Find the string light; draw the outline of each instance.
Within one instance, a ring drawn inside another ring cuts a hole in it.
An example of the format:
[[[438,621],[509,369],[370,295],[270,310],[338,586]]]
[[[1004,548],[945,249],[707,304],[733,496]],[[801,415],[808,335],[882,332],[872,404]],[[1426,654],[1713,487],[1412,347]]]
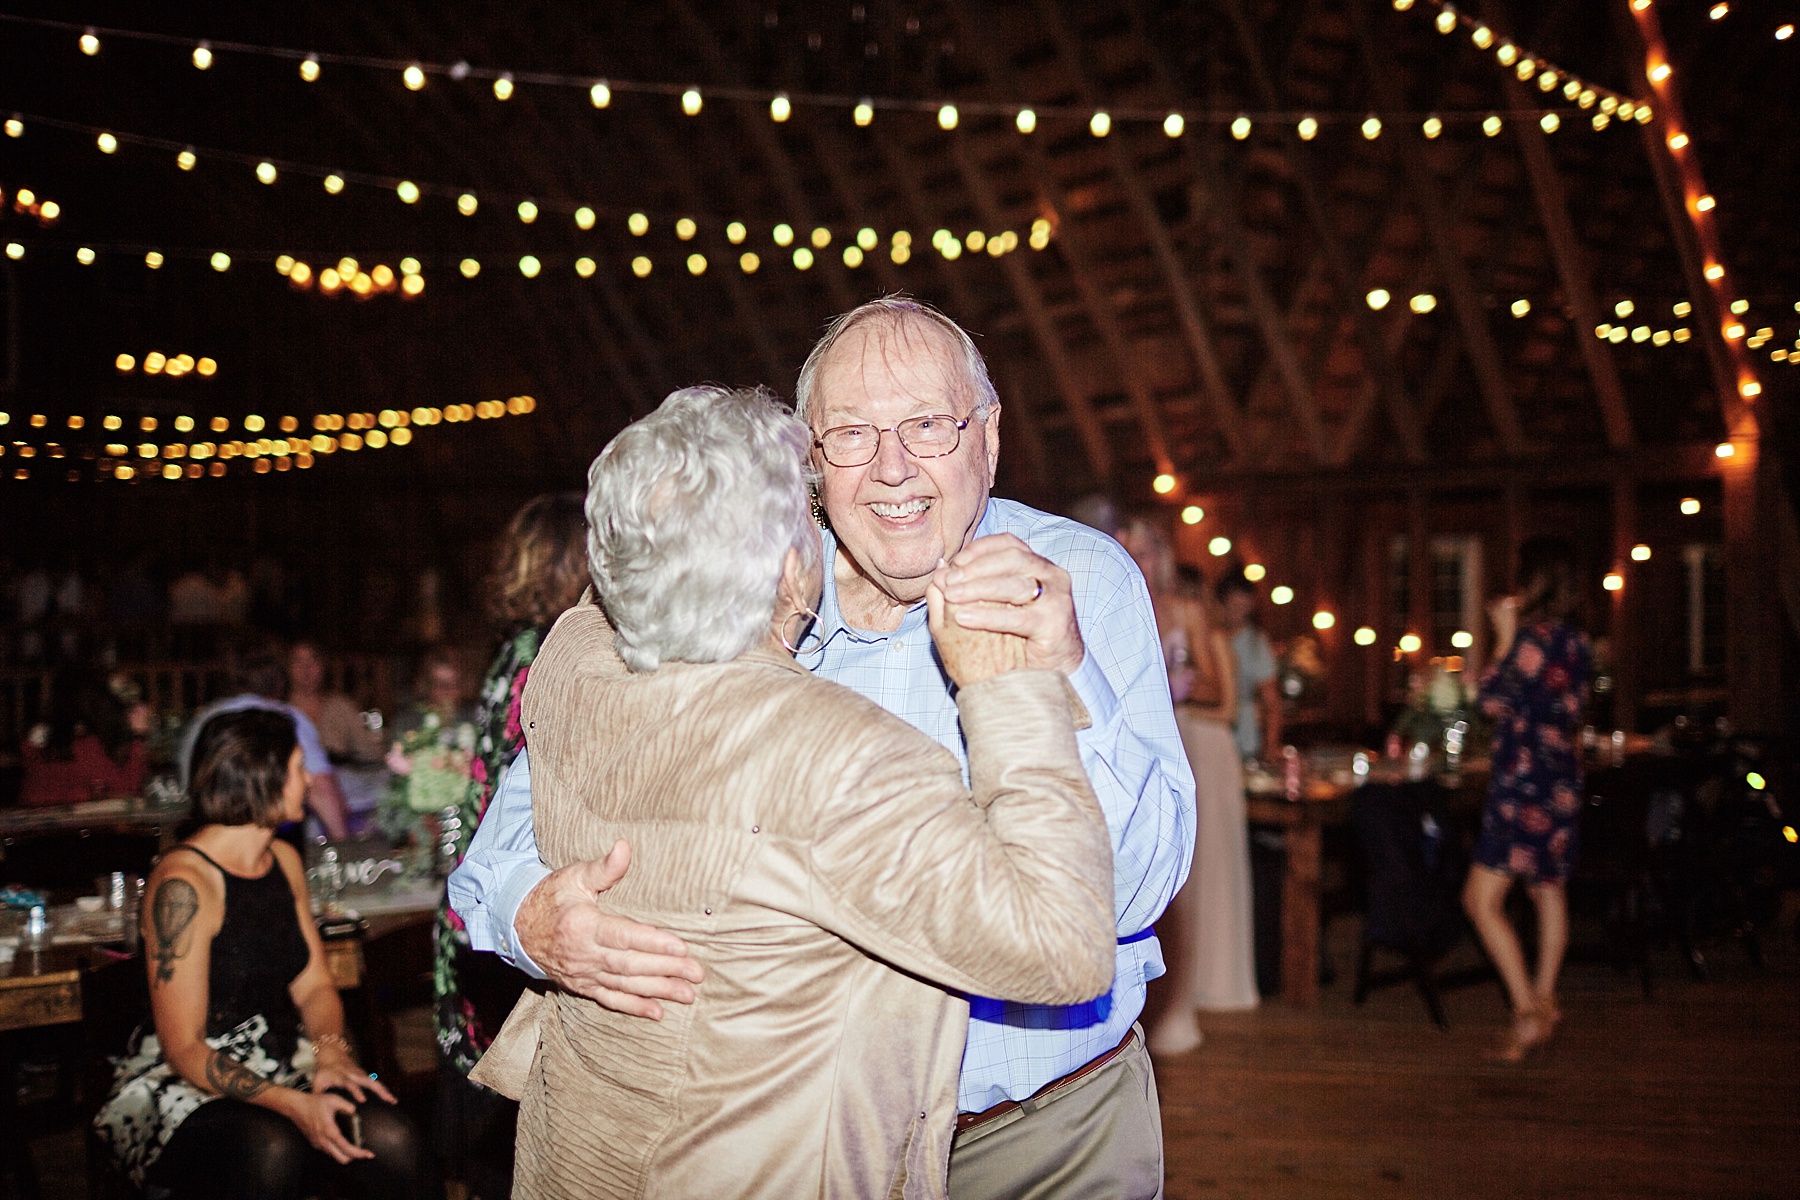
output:
[[[203,41],[194,48],[191,56],[191,60],[196,69],[204,71],[209,69],[213,61],[213,54],[207,42]]]
[[[110,155],[116,152],[118,145],[117,137],[110,132],[100,132],[96,139],[97,148],[103,153]]]
[[[739,256],[739,264],[742,271],[746,274],[754,274],[760,267],[760,257],[752,251],[747,251]]]
[[[578,229],[585,231],[593,229],[597,219],[593,209],[583,205],[575,211],[574,220]]]
[[[1261,563],[1248,563],[1243,569],[1244,578],[1253,583],[1259,582],[1266,577],[1266,569]]]
[[[942,130],[948,131],[956,129],[959,119],[958,108],[952,104],[944,104],[939,109],[937,115],[937,123]]]
[[[1308,114],[1299,121],[1297,127],[1298,136],[1304,141],[1309,141],[1316,137],[1319,129],[1319,123],[1312,115]]]
[[[415,63],[405,68],[402,74],[403,83],[406,89],[417,92],[425,87],[426,79],[425,73],[420,65]]]
[[[1398,643],[1399,650],[1405,654],[1411,654],[1418,653],[1423,646],[1422,639],[1417,635],[1410,632],[1401,636]]]
[[[1382,130],[1382,123],[1378,117],[1371,113],[1363,122],[1360,128],[1363,137],[1367,140],[1374,140],[1378,138]]]
[[[1474,641],[1473,635],[1468,630],[1457,630],[1451,636],[1451,644],[1454,649],[1465,650],[1472,648]]]
[[[79,40],[79,48],[84,55],[92,57],[98,54],[100,49],[100,40],[91,28],[82,34]]]
[[[1381,311],[1390,303],[1391,295],[1386,289],[1376,288],[1369,291],[1365,296],[1365,300],[1369,308],[1374,311]]]
[[[792,106],[787,93],[778,93],[771,99],[769,109],[771,119],[778,123],[786,122],[792,114]]]
[[[1207,549],[1210,555],[1214,557],[1223,557],[1230,553],[1232,545],[1230,538],[1222,536],[1217,536],[1209,540]]]
[[[852,112],[853,123],[859,127],[866,127],[872,123],[874,112],[873,103],[867,99],[863,99],[856,104]]]
[[[1248,138],[1252,130],[1252,122],[1248,117],[1240,114],[1231,122],[1230,131],[1234,139],[1242,141]]]
[[[1191,526],[1199,523],[1205,518],[1204,510],[1198,505],[1188,505],[1181,510],[1180,517],[1183,523]]]
[[[809,247],[801,246],[793,250],[792,261],[795,268],[802,271],[809,270],[813,265],[815,260],[813,252]]]
[[[497,100],[504,102],[510,99],[514,92],[514,82],[511,73],[502,73],[493,82],[493,91]]]
[[[1524,318],[1531,310],[1531,303],[1529,299],[1521,298],[1511,303],[1510,310],[1514,318]]]
[[[320,74],[320,62],[317,55],[310,55],[300,62],[298,70],[303,81],[308,83],[316,82]]]
[[[1631,559],[1635,562],[1642,562],[1649,561],[1652,556],[1652,550],[1648,545],[1640,543],[1634,546],[1630,552]]]
[[[1336,616],[1328,610],[1318,610],[1312,617],[1313,628],[1322,632],[1332,629],[1336,623]]]
[[[1436,297],[1429,293],[1421,293],[1413,296],[1408,303],[1412,313],[1423,315],[1435,310],[1437,303]]]
[[[634,275],[640,278],[646,278],[652,271],[652,261],[646,256],[638,256],[633,259],[631,266]]]
[[[1422,124],[1422,133],[1428,139],[1436,139],[1443,131],[1443,121],[1434,115],[1427,118]]]
[[[1035,131],[1037,124],[1037,116],[1034,110],[1027,108],[1022,108],[1017,113],[1014,120],[1016,129],[1022,134],[1030,134]]]
[[[1152,481],[1152,490],[1160,495],[1167,495],[1175,489],[1177,481],[1174,475],[1164,472],[1156,475]]]
[[[697,252],[689,255],[686,261],[686,265],[690,275],[697,277],[704,274],[707,267],[707,261],[703,254]]]
[[[643,212],[634,212],[627,218],[627,225],[629,232],[636,236],[644,236],[649,231],[649,219]]]
[[[1700,501],[1696,498],[1684,498],[1680,503],[1679,510],[1684,515],[1691,516],[1700,514],[1702,506]]]
[[[344,178],[336,174],[329,174],[322,180],[324,189],[329,194],[335,195],[342,192],[345,186]]]
[[[1377,639],[1376,631],[1371,627],[1365,625],[1358,628],[1352,636],[1355,645],[1366,647],[1374,644]]]
[[[1283,606],[1292,602],[1296,596],[1293,589],[1286,585],[1278,585],[1270,590],[1270,600],[1274,604]]]
[[[589,96],[592,106],[597,109],[607,108],[611,104],[612,94],[609,84],[605,81],[597,81],[592,84],[589,90]]]
[[[420,190],[416,184],[408,180],[403,180],[396,186],[396,193],[401,202],[409,205],[417,203],[420,198]]]
[[[1104,138],[1110,133],[1112,122],[1111,116],[1106,111],[1097,111],[1091,117],[1089,123],[1089,131],[1095,138]]]
[[[682,93],[681,100],[681,107],[683,112],[690,117],[698,115],[703,109],[703,98],[699,90],[694,88],[689,88]]]
[[[1624,580],[1623,575],[1616,571],[1607,573],[1602,580],[1602,585],[1605,590],[1616,593],[1622,590],[1624,586]]]

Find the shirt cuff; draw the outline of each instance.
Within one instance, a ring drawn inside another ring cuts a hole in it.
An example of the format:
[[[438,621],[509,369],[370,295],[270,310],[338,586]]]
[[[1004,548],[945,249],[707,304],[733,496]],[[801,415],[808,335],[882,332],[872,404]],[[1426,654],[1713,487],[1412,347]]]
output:
[[[1119,716],[1119,700],[1102,668],[1090,651],[1085,653],[1081,664],[1068,678],[1071,687],[1086,709],[1091,722],[1091,728],[1097,730],[1112,726]]]
[[[551,873],[551,869],[540,861],[524,863],[514,870],[495,894],[491,908],[496,927],[504,932],[506,955],[515,967],[538,979],[546,979],[547,975],[526,953],[519,942],[515,926],[517,911],[531,891]]]

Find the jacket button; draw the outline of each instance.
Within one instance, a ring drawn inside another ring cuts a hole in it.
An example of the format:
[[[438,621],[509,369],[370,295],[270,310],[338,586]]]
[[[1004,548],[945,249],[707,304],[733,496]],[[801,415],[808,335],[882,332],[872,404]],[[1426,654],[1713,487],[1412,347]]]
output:
[[[536,725],[536,721],[532,721],[528,723],[528,729],[535,729]]]
[[[919,1113],[919,1117],[922,1121],[927,1118],[927,1114],[924,1110]]]
[[[760,832],[760,827],[753,824],[751,831],[754,835]]]
[[[704,909],[705,915],[711,915],[713,910],[709,907]]]

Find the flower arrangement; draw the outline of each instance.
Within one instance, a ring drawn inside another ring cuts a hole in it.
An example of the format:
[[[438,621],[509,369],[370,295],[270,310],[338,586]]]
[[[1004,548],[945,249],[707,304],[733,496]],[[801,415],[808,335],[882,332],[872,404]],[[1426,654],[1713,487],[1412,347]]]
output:
[[[474,725],[467,722],[445,723],[437,712],[427,710],[418,728],[398,739],[386,758],[394,780],[376,812],[377,822],[386,835],[398,841],[407,840],[417,847],[434,844],[438,819],[445,809],[454,809],[461,805],[471,782],[470,768],[476,736]]]

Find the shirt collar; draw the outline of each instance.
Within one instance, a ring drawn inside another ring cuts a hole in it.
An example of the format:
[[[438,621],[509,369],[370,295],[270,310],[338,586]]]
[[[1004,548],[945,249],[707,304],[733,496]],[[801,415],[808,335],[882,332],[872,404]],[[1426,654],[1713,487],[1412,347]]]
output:
[[[828,528],[821,530],[823,574],[823,586],[818,611],[818,619],[804,641],[798,658],[815,668],[819,665],[825,648],[841,636],[861,643],[878,643],[914,630],[927,623],[926,606],[923,599],[908,609],[899,628],[890,632],[876,632],[853,629],[844,619],[838,599],[835,577],[835,560],[839,547],[834,534]],[[983,514],[976,527],[975,537],[987,536],[997,531],[998,519],[994,500],[990,495],[985,502]]]

